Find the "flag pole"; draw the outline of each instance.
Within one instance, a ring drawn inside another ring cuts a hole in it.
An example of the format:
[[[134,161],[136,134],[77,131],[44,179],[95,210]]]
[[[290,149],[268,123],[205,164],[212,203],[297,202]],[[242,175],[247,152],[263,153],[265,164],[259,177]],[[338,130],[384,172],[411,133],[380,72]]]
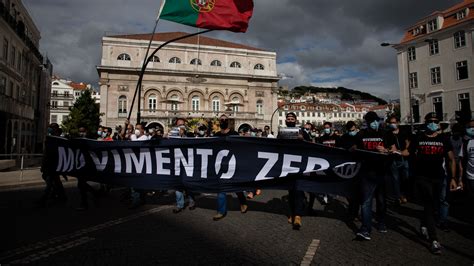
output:
[[[186,35],[176,38],[167,41],[154,50],[153,53],[148,56],[143,65],[141,71],[139,75],[139,80],[138,80],[134,98],[133,97],[132,106],[130,109],[129,118],[130,120],[131,113],[133,106],[137,93],[140,89],[141,92],[141,86],[146,68],[148,64],[156,53],[162,48],[170,43],[178,41],[187,38],[202,34],[207,33],[212,31],[212,29],[206,29],[208,30],[198,32],[196,33]],[[140,110],[138,110],[137,115],[137,123],[140,123]],[[139,109],[140,108],[140,104],[138,104]],[[140,100],[137,101],[140,103]]]

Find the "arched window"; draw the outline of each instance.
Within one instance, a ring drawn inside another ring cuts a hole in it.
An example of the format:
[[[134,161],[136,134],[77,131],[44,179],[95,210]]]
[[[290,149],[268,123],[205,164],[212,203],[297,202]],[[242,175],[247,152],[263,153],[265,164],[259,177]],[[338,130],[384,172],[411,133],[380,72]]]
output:
[[[56,86],[60,85],[59,82],[53,82],[53,85],[57,85]]]
[[[199,111],[200,100],[199,96],[193,96],[192,99],[192,111]]]
[[[127,115],[127,97],[123,95],[118,98],[118,113],[119,117],[123,117]]]
[[[233,97],[231,101],[233,105],[232,106],[233,112],[239,112],[239,107],[240,101],[239,97],[235,96],[236,97]]]
[[[200,59],[196,58],[195,58],[191,60],[190,64],[193,65],[202,65],[202,63]]]
[[[263,102],[260,98],[260,100],[258,100],[256,104],[257,114],[262,115],[263,113]]]
[[[130,61],[131,59],[130,55],[126,54],[127,53],[123,53],[121,54],[117,57],[117,61],[118,60]]]
[[[177,57],[172,57],[169,61],[169,63],[180,64],[181,64],[181,59]]]
[[[232,68],[241,68],[241,64],[238,62],[235,61],[231,63],[230,66]]]
[[[151,110],[156,110],[157,104],[157,98],[156,94],[150,94],[148,98],[148,109]]]
[[[178,95],[175,94],[171,96],[170,99],[170,100],[174,101],[171,105],[171,110],[173,111],[177,111],[178,109],[178,105],[179,99]]]
[[[210,65],[213,66],[217,66],[218,67],[222,66],[222,65],[221,61],[217,60],[213,60]]]
[[[217,96],[216,96],[212,98],[212,108],[213,112],[219,112],[220,110],[220,98]]]
[[[150,62],[160,62],[160,60],[158,56],[153,56]]]
[[[264,66],[263,65],[259,63],[260,64],[256,64],[254,67],[255,70],[264,70]]]

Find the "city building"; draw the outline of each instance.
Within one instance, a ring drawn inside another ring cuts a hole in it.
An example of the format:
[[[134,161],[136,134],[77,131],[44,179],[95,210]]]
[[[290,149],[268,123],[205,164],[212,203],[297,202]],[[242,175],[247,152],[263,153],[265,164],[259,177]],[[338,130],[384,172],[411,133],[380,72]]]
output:
[[[397,50],[400,89],[401,121],[408,124],[422,122],[424,115],[429,112],[436,112],[445,122],[454,122],[458,113],[471,114],[474,103],[473,41],[474,9],[474,0],[464,0],[464,1],[444,11],[437,11],[421,19],[406,30],[403,38],[400,43],[392,46]]]
[[[100,104],[100,94],[92,88],[90,84],[81,83],[77,83],[56,77],[53,77],[51,88],[50,113],[50,119],[51,123],[56,123],[61,124],[66,119],[69,114],[69,108],[73,106],[75,102],[82,94],[82,92],[89,89],[92,93],[92,96],[95,100],[97,104]]]
[[[49,118],[49,112],[47,105],[49,101],[51,82],[52,65],[48,59],[43,57],[39,51],[40,33],[28,12],[20,0],[0,0],[0,144],[0,154],[5,154],[10,158],[9,154],[41,152]],[[6,157],[0,155],[0,159]]]
[[[148,66],[144,78],[140,97],[141,105],[141,120],[151,126],[167,130],[175,117],[212,119],[226,113],[235,123],[236,130],[240,127],[263,127],[270,124],[273,112],[277,107],[278,76],[276,70],[276,53],[240,44],[202,36],[188,38],[169,44],[157,53]],[[101,113],[105,113],[101,120],[103,124],[112,127],[123,124],[129,113],[134,95],[139,73],[151,35],[147,34],[104,36],[102,40],[102,62],[97,68],[100,79]],[[186,35],[182,32],[168,32],[153,35],[152,51],[166,41]],[[137,115],[137,101],[132,108],[131,122],[135,123]]]

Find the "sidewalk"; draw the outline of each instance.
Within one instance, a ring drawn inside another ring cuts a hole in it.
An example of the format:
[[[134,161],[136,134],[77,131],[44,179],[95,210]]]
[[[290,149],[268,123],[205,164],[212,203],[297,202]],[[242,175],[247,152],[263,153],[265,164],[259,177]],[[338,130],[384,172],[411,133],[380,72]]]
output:
[[[43,179],[39,167],[34,169],[29,169],[23,170],[23,176],[21,176],[21,171],[19,170],[16,171],[0,172],[0,191],[13,189],[23,187],[40,186],[45,184]],[[76,183],[76,178],[70,178],[67,182],[61,177],[63,184]]]

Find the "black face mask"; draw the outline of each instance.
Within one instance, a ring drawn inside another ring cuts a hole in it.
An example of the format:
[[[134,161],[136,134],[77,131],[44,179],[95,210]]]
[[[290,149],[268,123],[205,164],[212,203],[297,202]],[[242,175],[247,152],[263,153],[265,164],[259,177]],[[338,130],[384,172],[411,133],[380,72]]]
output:
[[[296,122],[286,122],[286,126],[289,127],[295,127],[296,126]]]
[[[226,120],[221,120],[219,124],[221,129],[227,129],[229,125],[228,121]]]

